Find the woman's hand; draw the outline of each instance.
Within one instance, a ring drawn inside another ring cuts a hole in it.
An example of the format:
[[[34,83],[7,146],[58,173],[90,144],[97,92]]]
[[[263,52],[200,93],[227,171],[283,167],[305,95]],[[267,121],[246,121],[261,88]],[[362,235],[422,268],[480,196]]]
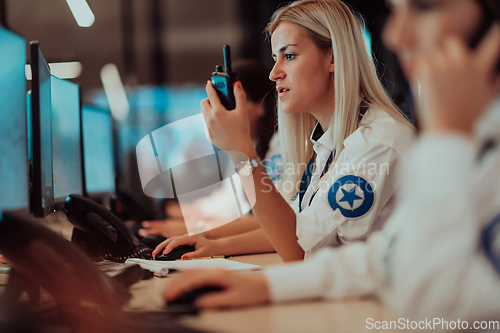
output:
[[[500,74],[495,72],[500,58],[500,28],[496,25],[484,39],[477,49],[471,50],[460,38],[448,38],[442,47],[418,59],[415,68],[415,82],[411,85],[417,97],[418,82],[420,84],[421,96],[418,115],[419,123],[423,131],[432,132],[456,132],[471,135],[475,124],[500,91]]]
[[[223,308],[268,303],[270,299],[267,281],[263,273],[257,272],[240,273],[226,270],[211,269],[209,270],[188,270],[177,275],[171,278],[167,283],[164,295],[167,302],[175,299],[187,291],[207,286],[215,286],[222,287],[223,290],[200,296],[195,302],[198,307],[206,309]]]
[[[251,155],[256,155],[250,132],[250,127],[245,107],[246,95],[239,80],[234,86],[234,92],[236,103],[236,108],[229,112],[222,104],[211,82],[207,80],[206,90],[208,97],[201,102],[202,114],[207,130],[208,139],[217,147],[226,152],[236,152],[243,153],[249,157]]]
[[[194,246],[196,250],[192,252],[185,253],[181,258],[197,258],[201,257],[221,255],[225,255],[224,250],[220,245],[220,243],[216,240],[210,240],[200,236],[195,235],[193,236],[183,235],[185,236],[173,237],[169,238],[158,245],[153,252],[153,257],[160,253],[167,254],[171,252],[175,247],[183,245],[190,245]]]
[[[181,217],[180,219],[167,219],[159,221],[145,221],[141,223],[143,228],[138,231],[140,236],[155,235],[161,235],[168,238],[169,237],[185,235],[188,232],[184,221]]]

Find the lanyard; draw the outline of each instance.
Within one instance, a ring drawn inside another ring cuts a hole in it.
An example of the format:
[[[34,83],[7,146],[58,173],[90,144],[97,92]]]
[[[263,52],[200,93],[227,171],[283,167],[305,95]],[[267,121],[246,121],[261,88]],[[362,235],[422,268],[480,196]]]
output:
[[[316,154],[313,154],[303,174],[300,185],[298,197],[299,201],[298,204],[299,214],[302,210],[302,201],[305,194],[310,184],[313,173],[314,165],[314,161]],[[325,174],[333,160],[334,154],[333,150],[329,157],[321,174],[320,178]],[[315,193],[314,193],[309,203],[309,205],[314,197]]]
[[[308,187],[309,187],[310,183],[313,173],[315,154],[313,154],[303,174],[300,185],[299,192],[299,212],[301,212],[301,210],[302,200]]]

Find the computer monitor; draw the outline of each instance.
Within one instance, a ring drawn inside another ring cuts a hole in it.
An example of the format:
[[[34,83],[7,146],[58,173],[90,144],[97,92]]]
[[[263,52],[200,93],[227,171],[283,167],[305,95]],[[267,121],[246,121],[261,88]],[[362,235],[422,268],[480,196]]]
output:
[[[25,39],[3,28],[0,28],[0,101],[1,105],[0,116],[0,211],[28,207],[28,175],[27,146],[26,91],[25,66],[26,62],[26,52]]]
[[[89,106],[82,106],[82,121],[83,141],[85,180],[85,192],[91,197],[102,197],[110,193],[115,191],[115,169],[113,151],[113,144],[112,121],[111,113],[107,110]]]
[[[38,41],[30,42],[30,57],[32,76],[31,86],[32,144],[33,153],[32,168],[32,177],[33,183],[30,200],[30,205],[32,213],[37,217],[44,217],[53,211],[54,207],[54,199],[52,165],[51,102],[51,88],[50,69],[40,49]]]
[[[80,90],[78,85],[69,81],[61,79],[51,75],[52,134],[53,181],[55,208],[58,209],[63,208],[67,196],[71,194],[83,194],[83,184],[81,128],[81,117]]]

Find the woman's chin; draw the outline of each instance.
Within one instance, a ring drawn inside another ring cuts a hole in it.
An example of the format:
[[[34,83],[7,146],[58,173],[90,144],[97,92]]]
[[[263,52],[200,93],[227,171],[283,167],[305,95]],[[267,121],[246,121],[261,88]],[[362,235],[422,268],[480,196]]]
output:
[[[280,109],[283,113],[288,114],[296,113],[295,109],[288,106],[286,106],[280,105]]]

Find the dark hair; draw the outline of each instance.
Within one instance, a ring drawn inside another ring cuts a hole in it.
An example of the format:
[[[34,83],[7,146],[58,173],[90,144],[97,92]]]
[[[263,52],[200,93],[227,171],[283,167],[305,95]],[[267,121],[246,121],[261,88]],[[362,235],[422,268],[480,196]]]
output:
[[[269,78],[270,68],[260,61],[245,59],[235,61],[233,65],[233,70],[238,76],[246,93],[248,99],[256,103],[263,103],[265,114],[258,119],[259,123],[257,134],[258,142],[256,148],[258,156],[263,160],[269,148],[269,142],[277,128],[276,103],[276,95],[275,84]]]

